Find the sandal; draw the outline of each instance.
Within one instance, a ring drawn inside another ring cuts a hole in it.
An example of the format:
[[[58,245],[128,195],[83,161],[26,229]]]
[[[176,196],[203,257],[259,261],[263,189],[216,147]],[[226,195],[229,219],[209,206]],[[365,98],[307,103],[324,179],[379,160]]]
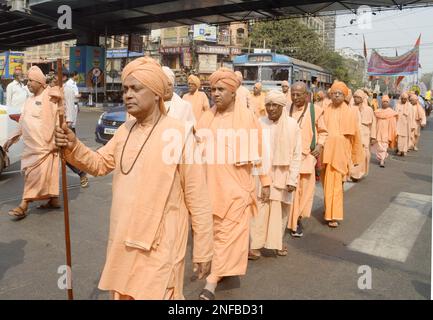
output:
[[[28,208],[27,210],[25,210],[20,206],[17,207],[13,209],[8,212],[8,215],[17,219],[18,220],[25,218],[27,215]]]
[[[260,259],[261,256],[260,251],[258,253],[254,253],[251,249],[248,253],[248,260],[256,260]]]
[[[328,221],[328,226],[332,228],[335,228],[339,226],[339,223],[336,221],[330,221],[329,223]]]
[[[51,200],[46,203],[38,206],[37,209],[59,209],[62,207],[59,205],[53,205],[51,201]]]
[[[276,250],[276,254],[279,256],[287,256],[288,252],[288,251],[287,247],[285,247],[281,250]]]
[[[206,289],[203,289],[199,296],[199,300],[215,300],[215,294],[210,291]]]

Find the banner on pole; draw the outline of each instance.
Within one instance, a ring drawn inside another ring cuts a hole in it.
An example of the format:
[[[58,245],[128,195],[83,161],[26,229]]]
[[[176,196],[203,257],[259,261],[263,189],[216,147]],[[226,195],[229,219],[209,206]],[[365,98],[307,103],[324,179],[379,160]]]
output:
[[[368,76],[404,76],[413,74],[417,74],[419,65],[419,47],[417,46],[411,50],[404,54],[400,56],[394,57],[386,57],[379,54],[376,50],[372,50],[372,53],[369,61],[368,68]]]

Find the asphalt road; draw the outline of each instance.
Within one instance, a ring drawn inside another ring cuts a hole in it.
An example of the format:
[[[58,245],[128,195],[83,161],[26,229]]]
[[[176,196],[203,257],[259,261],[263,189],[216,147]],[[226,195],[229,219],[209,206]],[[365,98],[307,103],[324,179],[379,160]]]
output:
[[[294,239],[287,234],[285,239],[290,253],[285,257],[276,257],[266,252],[267,256],[249,263],[247,276],[226,278],[217,289],[217,299],[430,299],[431,267],[431,218],[433,122],[430,117],[427,128],[423,130],[419,151],[410,153],[405,159],[391,156],[385,169],[379,167],[375,159],[371,161],[371,172],[367,178],[355,184],[347,184],[345,196],[345,218],[340,228],[330,229],[323,222],[322,190],[318,183],[312,217],[305,223],[304,238]],[[32,204],[29,216],[18,222],[11,221],[6,212],[19,203],[23,185],[18,164],[0,177],[0,299],[65,299],[67,292],[58,288],[59,266],[65,264],[63,216],[61,210],[40,211]],[[104,265],[111,197],[111,176],[90,179],[90,188],[80,189],[78,177],[68,170],[71,222],[72,254],[75,299],[108,299],[108,294],[97,289],[100,274]],[[80,139],[93,148],[99,147],[94,140],[95,124],[100,112],[80,112],[78,134]],[[191,281],[190,245],[187,251],[184,292],[187,299],[196,299],[203,285],[204,281]]]

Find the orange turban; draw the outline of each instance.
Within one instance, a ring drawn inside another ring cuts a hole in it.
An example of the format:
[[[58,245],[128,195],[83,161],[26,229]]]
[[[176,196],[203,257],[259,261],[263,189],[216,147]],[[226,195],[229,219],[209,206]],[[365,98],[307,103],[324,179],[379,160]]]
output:
[[[240,81],[236,75],[232,70],[225,67],[222,67],[213,73],[209,78],[209,79],[211,86],[214,86],[218,81],[222,81],[223,83],[227,85],[232,92],[236,92],[240,85]]]
[[[262,88],[262,84],[260,82],[256,82],[258,83],[255,83],[254,87],[258,89],[259,90],[263,89]]]
[[[240,71],[236,71],[235,74],[238,78],[241,83],[243,80],[243,76],[241,72]]]
[[[338,81],[334,81],[330,89],[332,93],[338,90],[342,92],[345,96],[348,96],[349,94],[349,89],[344,82]]]
[[[130,75],[152,91],[156,95],[160,97],[160,109],[162,113],[166,114],[163,98],[165,94],[168,87],[168,78],[164,73],[159,63],[155,60],[151,58],[147,57],[142,57],[132,61],[126,65],[122,72],[122,83]]]
[[[198,88],[200,88],[201,84],[201,82],[199,78],[198,77],[194,75],[191,75],[188,77],[188,81],[190,81],[194,83],[197,87]]]
[[[405,92],[401,94],[401,98],[405,98],[408,99],[408,97],[409,97],[407,92]]]
[[[39,67],[35,66],[33,66],[29,69],[28,74],[28,79],[34,81],[38,82],[44,86],[42,87],[46,87],[46,78],[45,76]]]

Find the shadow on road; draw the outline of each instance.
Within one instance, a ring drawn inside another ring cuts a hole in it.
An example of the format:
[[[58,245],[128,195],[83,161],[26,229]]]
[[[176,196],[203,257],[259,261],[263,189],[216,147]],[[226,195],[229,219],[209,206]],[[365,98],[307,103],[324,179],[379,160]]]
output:
[[[7,270],[15,266],[22,264],[24,259],[24,248],[28,241],[22,240],[14,240],[13,242],[7,243],[0,242],[0,257],[3,257],[0,261],[0,281],[3,278]],[[7,257],[6,260],[4,257]]]

